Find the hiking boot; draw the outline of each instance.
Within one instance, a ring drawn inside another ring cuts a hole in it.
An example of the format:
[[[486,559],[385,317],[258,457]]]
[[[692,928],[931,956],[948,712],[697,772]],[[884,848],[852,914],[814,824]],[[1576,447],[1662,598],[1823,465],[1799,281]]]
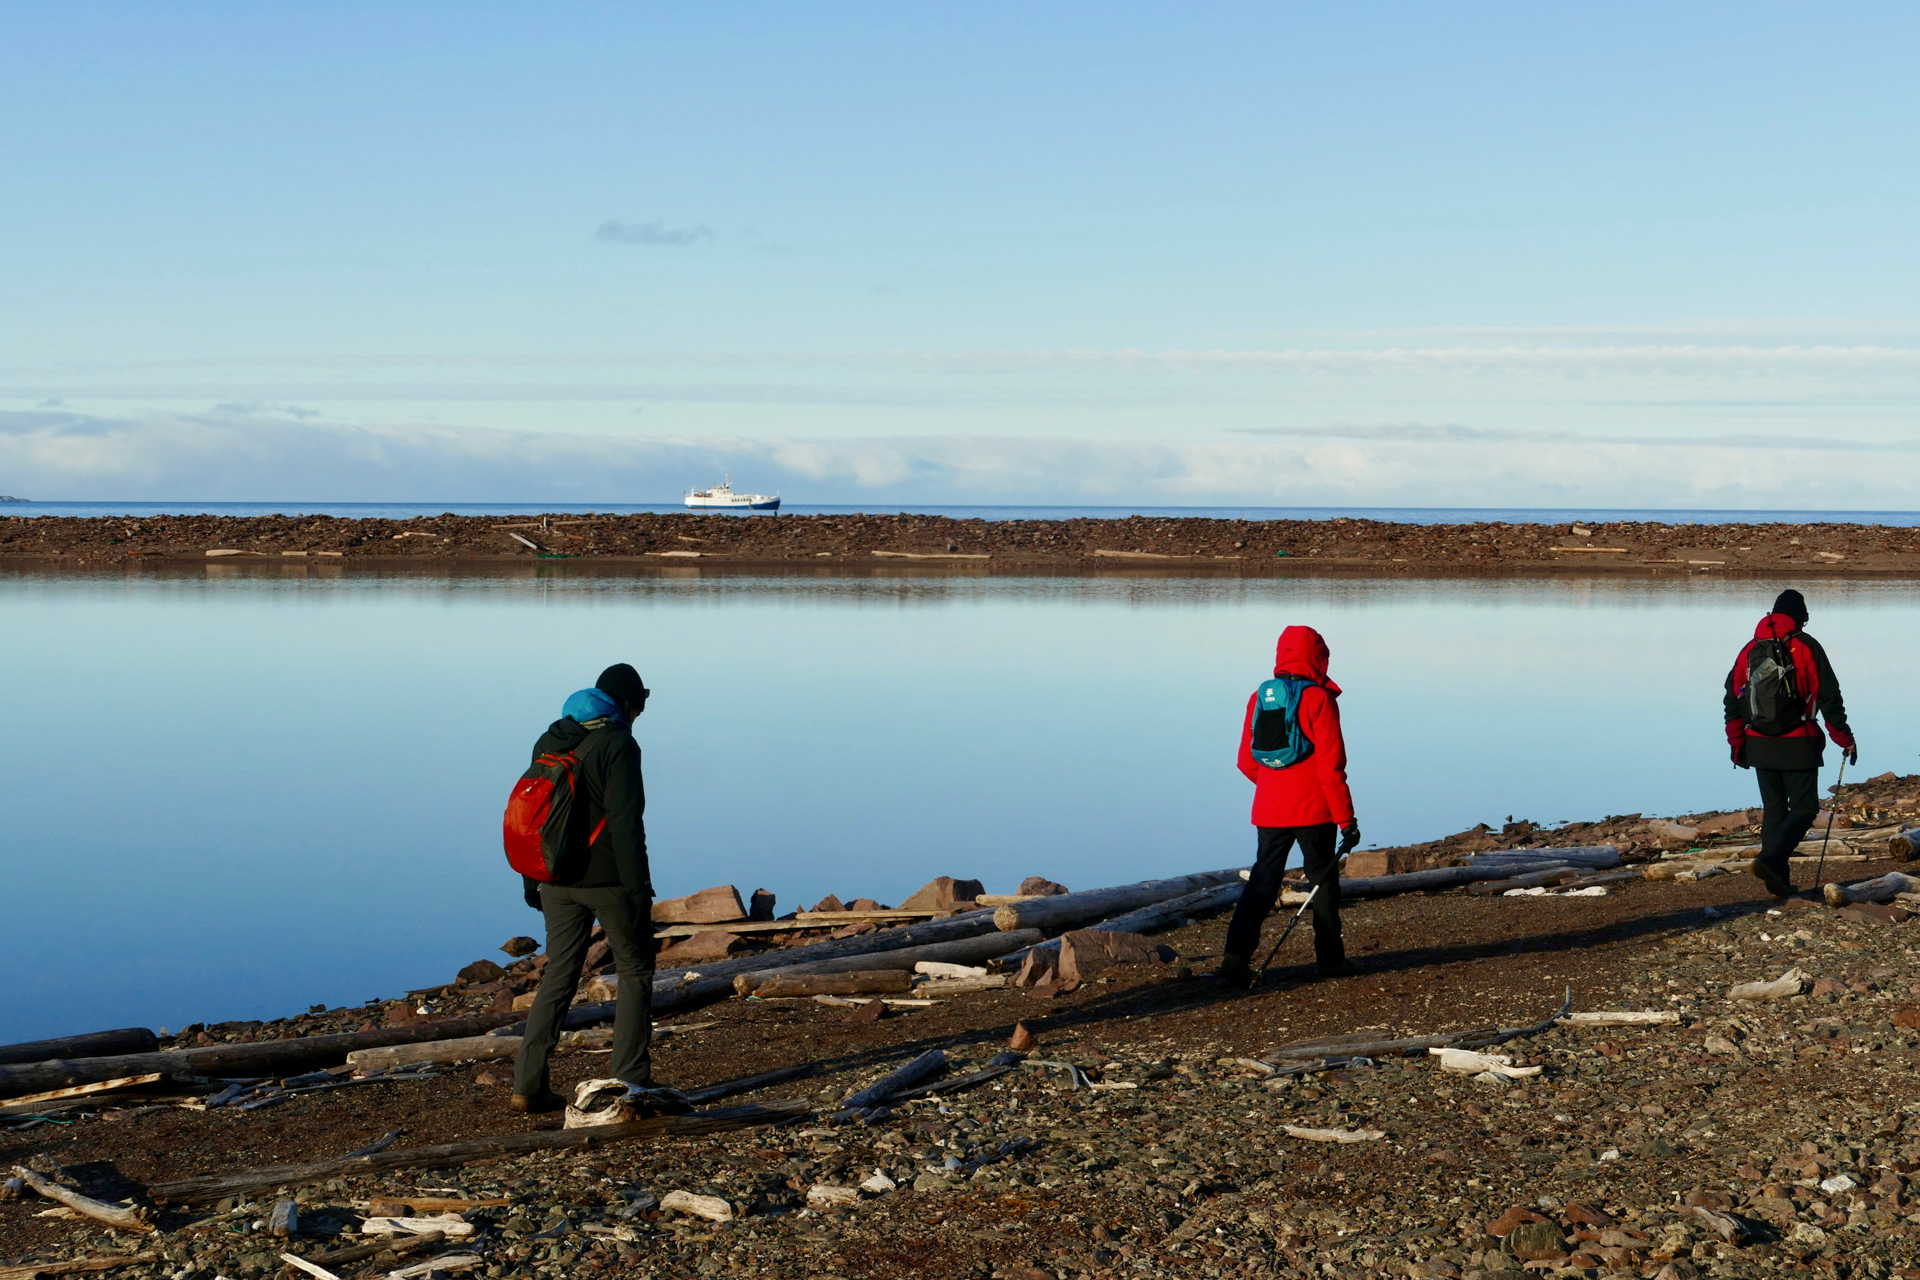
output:
[[[1351,975],[1361,972],[1361,966],[1349,958],[1343,958],[1337,961],[1316,963],[1316,977],[1334,977]]]
[[[1795,889],[1788,880],[1772,867],[1756,859],[1752,865],[1752,873],[1774,897],[1785,899],[1794,895]]]
[[[1221,987],[1234,992],[1242,992],[1252,989],[1258,978],[1252,971],[1246,957],[1228,953],[1223,956],[1217,971],[1212,975],[1213,981]]]
[[[566,1105],[564,1099],[550,1090],[546,1090],[531,1097],[519,1094],[512,1095],[509,1104],[510,1108],[517,1112],[533,1114],[550,1112],[562,1109]]]

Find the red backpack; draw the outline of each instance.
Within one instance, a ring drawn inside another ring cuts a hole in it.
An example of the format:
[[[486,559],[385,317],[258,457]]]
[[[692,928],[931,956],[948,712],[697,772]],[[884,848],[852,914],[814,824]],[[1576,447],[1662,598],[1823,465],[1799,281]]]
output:
[[[587,803],[577,784],[578,757],[571,751],[541,754],[516,783],[510,795],[503,820],[503,843],[509,865],[522,875],[539,882],[552,882],[564,861],[591,846],[607,825],[604,815],[589,835],[586,831]]]

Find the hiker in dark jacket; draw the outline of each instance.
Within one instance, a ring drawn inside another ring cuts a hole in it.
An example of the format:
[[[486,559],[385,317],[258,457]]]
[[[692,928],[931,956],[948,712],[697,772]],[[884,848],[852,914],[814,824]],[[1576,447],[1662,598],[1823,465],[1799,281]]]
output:
[[[1755,771],[1763,805],[1762,846],[1752,871],[1775,897],[1793,894],[1788,858],[1815,820],[1819,803],[1817,782],[1825,740],[1814,717],[1824,718],[1829,735],[1850,762],[1857,762],[1857,745],[1848,725],[1840,687],[1823,647],[1803,629],[1810,615],[1800,591],[1787,588],[1755,628],[1754,638],[1742,649],[1726,679],[1723,703],[1726,734],[1734,765]]]
[[[1289,626],[1277,642],[1274,674],[1310,681],[1301,692],[1297,712],[1301,732],[1312,747],[1311,755],[1283,768],[1271,768],[1255,760],[1253,749],[1257,692],[1248,701],[1238,753],[1238,768],[1256,787],[1251,818],[1258,831],[1257,860],[1229,925],[1217,979],[1228,988],[1245,989],[1258,980],[1250,963],[1259,943],[1262,925],[1280,895],[1284,870],[1292,847],[1298,842],[1308,885],[1316,890],[1311,907],[1317,971],[1322,977],[1353,971],[1346,956],[1339,921],[1339,858],[1359,845],[1360,836],[1346,776],[1346,753],[1337,702],[1341,690],[1327,675],[1329,647],[1313,627]]]
[[[554,879],[544,883],[522,876],[526,902],[544,913],[547,938],[546,963],[515,1066],[513,1109],[548,1112],[565,1104],[549,1087],[548,1060],[580,979],[594,920],[603,926],[619,978],[609,1075],[636,1087],[650,1087],[650,999],[654,962],[651,885],[643,819],[645,803],[640,751],[631,733],[631,723],[644,709],[649,693],[632,665],[617,664],[604,670],[594,688],[575,692],[534,747],[533,756],[570,751],[577,755],[579,784],[587,800],[590,843],[575,864],[558,867]]]

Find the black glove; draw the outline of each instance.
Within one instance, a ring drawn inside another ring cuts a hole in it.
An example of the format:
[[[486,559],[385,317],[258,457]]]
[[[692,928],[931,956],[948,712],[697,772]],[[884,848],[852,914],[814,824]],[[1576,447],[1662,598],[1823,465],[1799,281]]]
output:
[[[539,895],[539,882],[523,875],[523,896],[527,906],[538,911],[543,910],[543,905]]]
[[[1351,821],[1342,828],[1338,851],[1339,855],[1344,857],[1358,847],[1361,840],[1361,832],[1356,821]]]

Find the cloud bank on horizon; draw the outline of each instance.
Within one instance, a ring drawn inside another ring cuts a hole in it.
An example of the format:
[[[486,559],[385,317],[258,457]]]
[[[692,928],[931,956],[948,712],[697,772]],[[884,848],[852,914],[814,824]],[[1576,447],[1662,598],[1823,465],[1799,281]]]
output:
[[[1449,432],[1301,432],[1284,439],[1162,445],[1063,438],[944,436],[785,439],[637,437],[428,425],[355,425],[257,413],[238,405],[217,413],[107,417],[54,410],[0,412],[0,445],[7,491],[44,500],[201,501],[640,503],[677,501],[683,489],[730,473],[740,489],[777,492],[800,504],[1541,507],[1911,510],[1920,445],[1860,443],[1859,450],[1823,452],[1788,448],[1754,455],[1746,441],[1675,442],[1482,439]]]

